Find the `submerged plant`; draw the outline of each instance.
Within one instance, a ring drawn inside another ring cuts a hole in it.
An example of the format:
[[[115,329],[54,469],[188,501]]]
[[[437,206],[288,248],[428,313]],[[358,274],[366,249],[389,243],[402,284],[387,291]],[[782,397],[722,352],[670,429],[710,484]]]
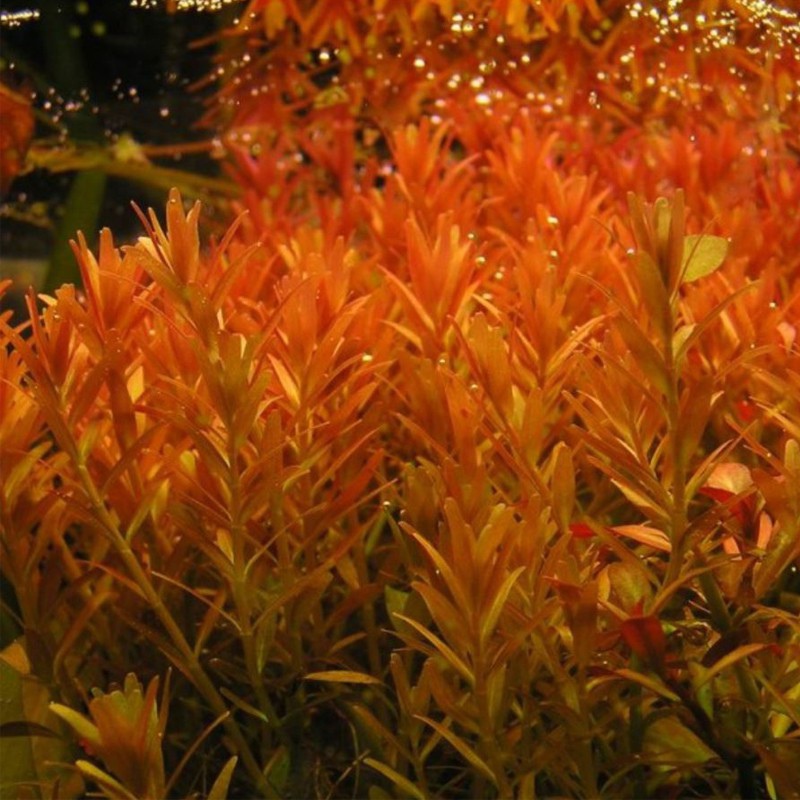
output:
[[[206,238],[200,233],[201,209],[171,191],[165,217],[140,213],[145,235],[120,250],[105,230],[94,253],[81,235],[73,245],[82,281],[27,300],[29,320],[0,315],[0,489],[5,665],[28,665],[10,685],[17,698],[0,731],[14,740],[46,738],[61,750],[53,770],[13,779],[33,796],[79,796],[76,774],[107,797],[564,797],[795,796],[800,732],[800,350],[800,221],[785,212],[800,196],[800,169],[790,139],[725,91],[683,111],[671,93],[648,93],[646,72],[659,50],[652,41],[625,61],[638,95],[603,94],[604,117],[587,97],[589,77],[630,51],[630,38],[648,23],[620,3],[471,4],[459,11],[440,4],[387,3],[358,22],[347,4],[253,3],[230,37],[246,54],[220,91],[216,113],[243,198],[228,232]],[[391,31],[396,62],[420,74],[395,102],[383,97],[393,74],[379,32]],[[566,105],[555,115],[528,98],[528,83],[543,78]],[[692,67],[704,82],[732,55],[710,47]],[[447,70],[473,63],[484,82],[468,89]],[[716,4],[698,3],[690,32],[669,29],[669,37],[710,35],[697,20]],[[511,64],[482,69],[504,43],[518,49]],[[249,92],[248,72],[276,83],[266,97]],[[747,80],[764,92],[772,75],[746,63]],[[491,111],[463,96],[491,90]],[[22,703],[22,685],[37,688],[37,706]],[[794,105],[777,103],[776,119],[792,119]],[[750,47],[759,32],[745,26],[741,45]],[[440,83],[456,94],[439,105]]]

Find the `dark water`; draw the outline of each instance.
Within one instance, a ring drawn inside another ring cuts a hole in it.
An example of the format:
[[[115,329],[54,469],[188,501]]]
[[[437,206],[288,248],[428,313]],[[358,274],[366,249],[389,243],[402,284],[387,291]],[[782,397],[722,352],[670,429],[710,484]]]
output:
[[[223,4],[219,11],[169,11],[170,3],[154,2],[144,9],[129,0],[80,0],[73,2],[38,0],[32,3],[4,2],[0,5],[0,76],[5,87],[33,97],[36,120],[35,141],[56,154],[75,145],[81,152],[116,149],[125,157],[135,157],[139,145],[170,147],[209,139],[210,133],[197,125],[213,86],[196,86],[210,71],[219,46],[215,41],[197,47],[197,41],[212,39],[221,26],[229,24],[241,3]],[[123,240],[141,233],[135,216],[131,212],[131,200],[143,207],[163,205],[166,189],[141,180],[115,176],[100,177],[81,194],[75,186],[76,172],[38,169],[18,177],[0,205],[0,277],[16,277],[21,287],[32,280],[39,283],[59,247],[64,257],[68,226],[85,230],[90,239],[102,227],[109,226]],[[158,158],[162,166],[204,175],[215,175],[219,166],[207,155],[179,152]]]

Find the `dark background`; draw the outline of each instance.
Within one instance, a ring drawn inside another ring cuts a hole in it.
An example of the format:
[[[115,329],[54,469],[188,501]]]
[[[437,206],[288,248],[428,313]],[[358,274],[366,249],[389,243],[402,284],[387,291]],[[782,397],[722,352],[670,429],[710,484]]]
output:
[[[13,12],[28,8],[40,11],[39,19],[0,28],[0,74],[5,85],[26,94],[34,93],[37,122],[35,139],[55,148],[71,144],[112,147],[121,135],[147,145],[173,145],[208,139],[211,133],[197,125],[214,86],[192,88],[211,72],[219,46],[213,37],[244,5],[236,2],[217,12],[186,11],[168,14],[164,1],[149,9],[133,8],[129,0],[102,0],[11,2],[0,0],[0,11]],[[51,173],[40,170],[19,176],[0,205],[0,277],[15,276],[20,287],[31,280],[41,283],[53,258],[71,259],[67,241],[81,228],[91,242],[101,227],[109,226],[120,241],[141,234],[141,227],[130,205],[133,200],[142,207],[163,205],[165,190],[128,180],[85,173]],[[166,166],[207,174],[218,173],[218,165],[206,155],[173,155],[160,162]],[[196,47],[198,41],[211,39],[209,43]]]

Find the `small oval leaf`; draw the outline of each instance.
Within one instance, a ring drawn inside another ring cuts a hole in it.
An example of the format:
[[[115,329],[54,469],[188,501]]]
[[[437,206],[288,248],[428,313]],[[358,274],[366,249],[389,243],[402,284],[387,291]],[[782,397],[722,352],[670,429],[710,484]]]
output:
[[[690,235],[685,237],[682,274],[682,283],[693,282],[716,271],[721,265],[726,257],[729,245],[727,240],[721,237],[709,235]]]

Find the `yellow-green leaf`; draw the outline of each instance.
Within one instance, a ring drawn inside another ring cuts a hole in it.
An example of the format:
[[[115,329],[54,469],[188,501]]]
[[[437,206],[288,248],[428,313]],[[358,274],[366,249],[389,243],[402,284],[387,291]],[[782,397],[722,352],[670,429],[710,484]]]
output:
[[[705,672],[697,683],[696,688],[700,687],[724,670],[736,663],[750,656],[769,648],[770,645],[761,643],[753,643],[742,645],[715,662],[714,665]]]
[[[50,710],[70,725],[76,731],[78,735],[84,739],[91,745],[97,746],[100,742],[100,737],[98,729],[94,724],[81,714],[66,706],[56,703],[50,703]]]
[[[415,715],[415,717],[430,726],[441,736],[445,739],[464,757],[466,761],[480,773],[491,781],[496,785],[497,779],[493,771],[468,743],[451,730],[442,724],[430,718],[420,715]]]
[[[726,257],[729,245],[728,241],[721,237],[709,235],[689,235],[684,238],[684,250],[682,272],[682,283],[692,282],[712,273],[720,267]]]
[[[228,796],[228,788],[235,768],[238,761],[238,756],[232,756],[223,767],[214,783],[208,793],[208,800],[225,800]]]
[[[137,800],[135,795],[127,790],[123,785],[110,775],[90,762],[83,760],[76,760],[76,766],[84,776],[92,780],[100,786],[105,796],[111,800]]]
[[[659,679],[653,676],[646,675],[627,668],[622,668],[614,670],[612,674],[640,685],[658,695],[673,702],[680,702],[680,698],[672,691]]]
[[[415,800],[425,800],[425,796],[413,783],[390,767],[372,758],[363,759],[365,764],[383,775],[387,778],[408,797],[415,798]]]
[[[701,764],[716,757],[716,753],[712,750],[693,732],[674,717],[662,717],[649,724],[645,733],[644,752],[655,762],[663,761],[672,764]]]
[[[304,680],[310,680],[339,683],[366,684],[381,684],[381,681],[370,675],[354,671],[344,670],[332,670],[328,671],[321,671],[307,674]]]

